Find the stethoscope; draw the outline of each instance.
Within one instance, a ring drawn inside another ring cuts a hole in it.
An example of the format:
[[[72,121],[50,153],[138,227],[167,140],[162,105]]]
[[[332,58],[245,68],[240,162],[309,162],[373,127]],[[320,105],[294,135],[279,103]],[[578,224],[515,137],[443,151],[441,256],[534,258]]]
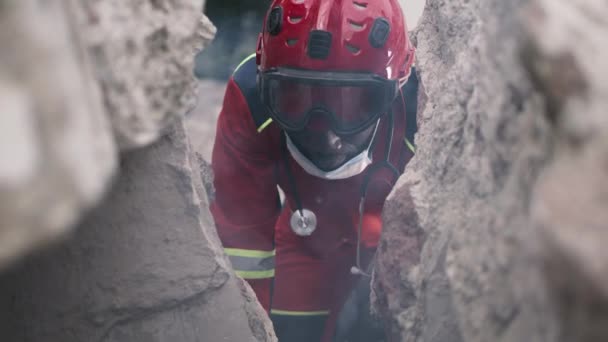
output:
[[[350,274],[372,277],[361,268],[361,238],[367,191],[373,175],[384,169],[388,169],[393,174],[395,181],[399,176],[399,172],[395,166],[390,162],[390,158],[394,135],[394,117],[392,107],[388,113],[387,117],[388,121],[388,131],[384,154],[384,159],[380,162],[372,163],[366,172],[360,188],[360,199],[358,209],[358,218],[357,239],[356,256],[355,265],[351,267]],[[317,219],[316,214],[312,211],[303,207],[301,201],[293,174],[290,169],[288,154],[285,142],[283,142],[283,158],[288,179],[296,205],[296,209],[292,214],[290,220],[290,227],[295,234],[303,237],[310,236],[317,229]],[[376,141],[375,137],[369,152],[373,151]]]

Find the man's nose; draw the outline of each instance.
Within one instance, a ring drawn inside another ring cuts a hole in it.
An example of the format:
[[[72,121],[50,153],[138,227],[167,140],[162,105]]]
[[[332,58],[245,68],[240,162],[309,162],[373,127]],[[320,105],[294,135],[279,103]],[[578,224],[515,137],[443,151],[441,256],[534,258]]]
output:
[[[327,134],[327,141],[330,147],[336,150],[341,150],[343,145],[342,146],[342,141],[340,137],[336,135],[333,131],[329,130]]]

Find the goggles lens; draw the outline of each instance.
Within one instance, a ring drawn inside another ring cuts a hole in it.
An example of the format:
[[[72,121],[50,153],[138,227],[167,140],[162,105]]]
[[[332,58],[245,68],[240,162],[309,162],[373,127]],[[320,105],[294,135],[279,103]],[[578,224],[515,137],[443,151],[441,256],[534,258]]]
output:
[[[337,72],[336,77],[330,80],[320,79],[303,79],[287,77],[263,77],[263,102],[271,111],[274,118],[287,129],[296,130],[304,129],[312,116],[318,114],[327,116],[333,130],[339,133],[355,132],[364,129],[377,120],[386,110],[394,98],[394,84],[388,81],[384,83],[376,80],[356,80],[351,77],[347,80],[341,80]],[[322,74],[327,77],[327,72]]]

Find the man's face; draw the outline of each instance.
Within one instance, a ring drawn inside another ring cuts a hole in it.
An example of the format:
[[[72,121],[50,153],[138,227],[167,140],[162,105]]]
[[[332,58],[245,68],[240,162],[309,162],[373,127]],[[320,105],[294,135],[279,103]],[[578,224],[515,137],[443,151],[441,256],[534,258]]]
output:
[[[372,139],[376,124],[372,125],[361,132],[356,134],[340,136],[336,134],[329,128],[318,128],[321,127],[328,127],[322,123],[316,122],[312,121],[307,128],[301,131],[295,132],[288,132],[289,137],[299,150],[312,162],[320,169],[324,171],[331,171],[336,169],[352,158],[360,153],[368,147]]]

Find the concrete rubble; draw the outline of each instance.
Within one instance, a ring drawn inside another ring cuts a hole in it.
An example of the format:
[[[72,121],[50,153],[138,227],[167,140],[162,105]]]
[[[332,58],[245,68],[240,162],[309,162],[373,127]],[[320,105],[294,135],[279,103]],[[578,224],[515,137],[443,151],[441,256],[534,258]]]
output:
[[[180,0],[112,1],[0,1],[0,101],[4,104],[0,122],[0,264],[0,340],[5,341],[117,341],[276,341],[270,321],[244,281],[234,275],[219,242],[208,207],[207,191],[210,172],[191,148],[184,126],[184,116],[195,105],[195,81],[192,74],[194,50],[206,47],[216,30],[201,12],[201,1]]]
[[[417,155],[405,174],[405,186],[396,191],[393,205],[386,205],[385,220],[389,221],[378,256],[383,261],[377,268],[374,283],[374,304],[376,312],[390,324],[391,341],[602,341],[608,339],[606,243],[606,206],[608,120],[604,110],[608,107],[608,48],[600,42],[608,33],[608,5],[601,1],[526,0],[456,1],[429,0],[416,33],[421,91]],[[401,246],[410,246],[414,252],[422,240],[421,254],[406,254]],[[393,218],[412,212],[395,226]],[[402,203],[413,203],[412,209]]]
[[[147,342],[152,341],[276,341],[269,321],[248,286],[232,272],[229,262],[224,255],[209,212],[198,159],[188,145],[184,127],[182,122],[174,126],[171,133],[147,148],[122,155],[120,175],[105,202],[89,214],[69,240],[56,247],[28,259],[18,267],[0,277],[0,305],[5,311],[1,312],[0,336],[9,341],[79,341]]]
[[[169,125],[194,107],[196,82],[192,74],[192,59],[195,49],[205,48],[216,30],[201,12],[201,1],[195,1],[46,1],[42,4],[34,1],[5,1],[1,2],[0,65],[0,94],[4,109],[1,116],[0,187],[0,267],[28,251],[64,235],[85,212],[99,202],[116,171],[118,151],[147,145],[158,138]]]

